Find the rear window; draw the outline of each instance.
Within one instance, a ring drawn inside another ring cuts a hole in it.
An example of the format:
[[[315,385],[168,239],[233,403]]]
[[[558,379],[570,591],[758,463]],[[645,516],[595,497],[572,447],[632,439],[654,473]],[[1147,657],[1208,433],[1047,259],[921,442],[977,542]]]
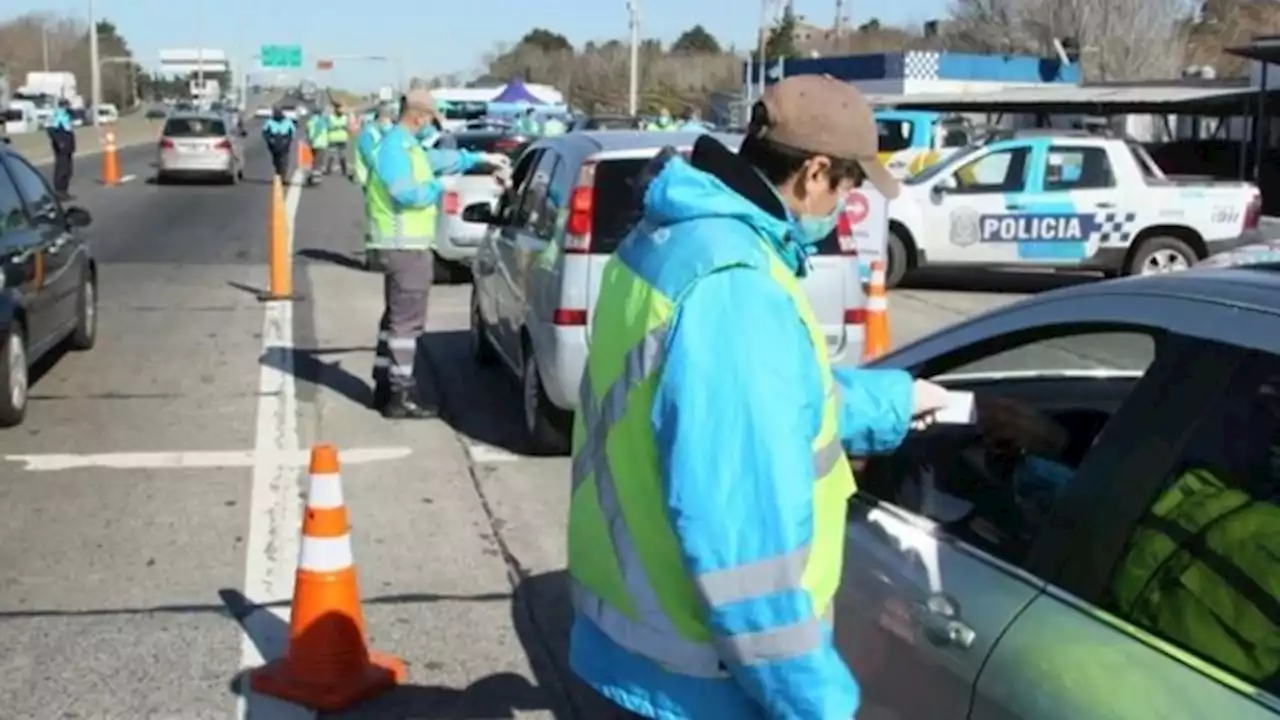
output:
[[[877,119],[878,141],[879,151],[883,153],[900,151],[911,147],[912,137],[912,123],[903,120]]]
[[[595,118],[590,118],[584,123],[583,128],[587,130],[617,130],[636,129],[639,125],[638,121],[634,118],[626,117],[597,117]]]
[[[506,155],[514,164],[522,153],[529,141],[523,138],[504,133],[482,132],[463,132],[452,134],[457,149],[474,152],[495,153]],[[478,175],[487,174],[491,171],[485,167],[477,167],[468,171],[467,175]]]
[[[175,118],[167,121],[163,133],[166,137],[177,138],[219,137],[227,135],[224,121],[216,119],[192,118]]]
[[[613,252],[639,219],[642,210],[640,186],[643,171],[652,158],[635,158],[603,161],[597,166],[595,175],[594,210],[592,229],[592,252],[604,254]]]

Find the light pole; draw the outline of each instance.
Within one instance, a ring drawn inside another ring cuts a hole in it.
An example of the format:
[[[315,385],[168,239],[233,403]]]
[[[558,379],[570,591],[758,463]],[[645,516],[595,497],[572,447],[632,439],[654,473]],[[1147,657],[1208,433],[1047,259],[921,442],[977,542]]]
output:
[[[49,30],[46,23],[42,22],[41,28],[42,32],[42,50],[43,70],[48,73],[50,66]]]
[[[629,90],[629,115],[635,117],[638,111],[639,74],[640,18],[640,0],[627,0],[627,8],[629,15],[630,45]]]
[[[93,109],[90,114],[92,125],[96,126],[100,124],[99,115],[97,109],[101,104],[102,100],[101,75],[101,61],[99,53],[99,42],[96,15],[94,5],[94,0],[88,0],[89,39],[91,87],[91,100]]]

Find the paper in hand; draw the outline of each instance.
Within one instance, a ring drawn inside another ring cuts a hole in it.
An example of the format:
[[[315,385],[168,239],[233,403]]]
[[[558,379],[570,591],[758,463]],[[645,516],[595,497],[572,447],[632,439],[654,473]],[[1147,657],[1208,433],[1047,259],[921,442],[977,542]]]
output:
[[[973,392],[961,391],[948,391],[948,404],[934,414],[934,422],[939,424],[970,425],[976,423],[976,417],[975,398]]]

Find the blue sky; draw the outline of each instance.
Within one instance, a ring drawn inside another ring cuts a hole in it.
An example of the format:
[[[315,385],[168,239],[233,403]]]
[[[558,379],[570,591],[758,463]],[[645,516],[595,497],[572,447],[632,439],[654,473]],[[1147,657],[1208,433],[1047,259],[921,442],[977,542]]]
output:
[[[430,76],[450,72],[467,72],[480,66],[481,56],[500,42],[512,43],[532,27],[541,26],[563,33],[576,45],[591,39],[623,38],[627,32],[626,0],[380,0],[374,3],[316,0],[94,0],[98,15],[115,22],[144,66],[156,66],[161,48],[193,48],[199,45],[225,50],[233,59],[256,51],[263,44],[302,44],[309,63],[330,54],[383,54],[403,57],[406,75]],[[671,41],[683,30],[699,22],[723,42],[752,44],[759,21],[759,0],[641,0],[644,35]],[[886,4],[865,0],[846,0],[845,5],[855,25],[877,15],[882,22],[918,22],[944,14],[948,0],[904,0]],[[315,78],[322,83],[364,91],[396,80],[392,67],[376,63],[338,62],[334,70]],[[16,0],[31,10],[83,15],[87,0]],[[796,0],[797,10],[819,24],[831,24],[836,0]],[[332,8],[334,20],[326,19],[324,8]]]

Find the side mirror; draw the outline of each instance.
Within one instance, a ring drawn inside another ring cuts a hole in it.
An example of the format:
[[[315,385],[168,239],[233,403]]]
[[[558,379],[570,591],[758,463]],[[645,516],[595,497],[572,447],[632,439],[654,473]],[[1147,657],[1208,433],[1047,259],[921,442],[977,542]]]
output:
[[[948,193],[956,188],[956,184],[953,177],[946,177],[933,185],[930,190],[931,197],[936,201],[940,200]]]
[[[490,203],[486,202],[481,202],[468,205],[463,210],[462,215],[462,219],[467,222],[486,224],[493,224],[496,219],[493,213],[493,209]]]
[[[68,226],[74,228],[80,228],[89,226],[92,222],[92,216],[88,211],[80,207],[70,207],[65,210],[64,214]]]

